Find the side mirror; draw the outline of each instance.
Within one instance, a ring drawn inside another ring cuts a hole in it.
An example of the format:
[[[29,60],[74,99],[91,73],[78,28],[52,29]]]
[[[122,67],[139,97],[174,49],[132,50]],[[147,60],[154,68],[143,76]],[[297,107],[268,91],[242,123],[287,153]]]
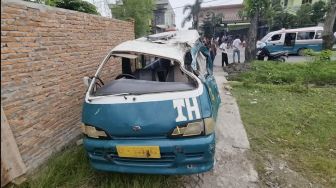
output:
[[[84,77],[83,78],[83,82],[86,87],[89,87],[90,83],[91,83],[92,79],[86,76]]]

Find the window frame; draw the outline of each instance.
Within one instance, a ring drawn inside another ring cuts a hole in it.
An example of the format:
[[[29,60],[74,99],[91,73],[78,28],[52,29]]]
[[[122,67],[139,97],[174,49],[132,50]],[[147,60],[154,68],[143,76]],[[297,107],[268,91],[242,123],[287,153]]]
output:
[[[298,31],[297,33],[296,40],[300,41],[305,40],[314,40],[315,39],[316,31]],[[302,38],[304,39],[299,38],[301,32],[301,34],[305,33],[305,36],[303,37],[310,36],[308,37],[312,36],[309,34],[314,33],[313,37],[311,38]],[[308,32],[308,36],[307,34]]]

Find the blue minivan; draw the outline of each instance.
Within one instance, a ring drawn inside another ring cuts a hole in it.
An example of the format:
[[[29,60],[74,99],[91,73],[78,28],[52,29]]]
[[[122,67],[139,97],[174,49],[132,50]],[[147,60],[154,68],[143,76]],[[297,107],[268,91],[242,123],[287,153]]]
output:
[[[166,174],[190,174],[208,171],[213,168],[215,149],[215,123],[219,106],[221,101],[215,79],[212,73],[212,64],[208,50],[202,43],[196,30],[187,31],[176,31],[157,34],[122,43],[111,50],[100,65],[94,76],[90,77],[84,77],[84,82],[87,87],[82,113],[82,131],[85,135],[84,146],[92,166],[97,170],[126,173]],[[122,69],[118,75],[114,74],[112,70]]]
[[[257,43],[257,49],[262,43],[266,44],[267,49],[271,52],[287,51],[289,55],[290,54],[294,54],[303,55],[305,49],[310,49],[316,51],[322,51],[322,37],[323,27],[317,27],[311,27],[292,29],[284,29],[276,31],[270,32],[259,41]]]

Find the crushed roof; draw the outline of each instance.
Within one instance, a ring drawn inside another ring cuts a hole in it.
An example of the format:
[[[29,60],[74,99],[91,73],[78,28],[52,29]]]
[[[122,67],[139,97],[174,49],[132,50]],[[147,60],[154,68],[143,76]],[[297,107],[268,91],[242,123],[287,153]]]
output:
[[[193,46],[195,42],[199,39],[199,33],[195,30],[185,30],[181,31],[173,31],[156,34],[129,41],[124,42],[120,44],[113,49],[112,48],[112,53],[129,52],[138,53],[149,54],[157,56],[164,57],[171,59],[174,59],[182,63],[184,58],[185,52],[190,48],[187,46]]]

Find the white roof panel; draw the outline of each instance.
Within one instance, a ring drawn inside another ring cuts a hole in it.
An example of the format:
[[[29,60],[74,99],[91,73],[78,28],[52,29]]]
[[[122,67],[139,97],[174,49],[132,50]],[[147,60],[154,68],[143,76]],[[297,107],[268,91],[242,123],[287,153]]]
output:
[[[131,52],[138,53],[149,54],[162,57],[166,57],[170,59],[175,59],[182,63],[184,58],[185,53],[189,48],[186,46],[193,46],[195,42],[199,39],[199,33],[195,30],[188,30],[184,31],[173,31],[161,33],[148,36],[152,39],[158,38],[155,40],[150,40],[144,37],[134,40],[124,42],[115,47],[112,51],[112,54],[123,52]]]

